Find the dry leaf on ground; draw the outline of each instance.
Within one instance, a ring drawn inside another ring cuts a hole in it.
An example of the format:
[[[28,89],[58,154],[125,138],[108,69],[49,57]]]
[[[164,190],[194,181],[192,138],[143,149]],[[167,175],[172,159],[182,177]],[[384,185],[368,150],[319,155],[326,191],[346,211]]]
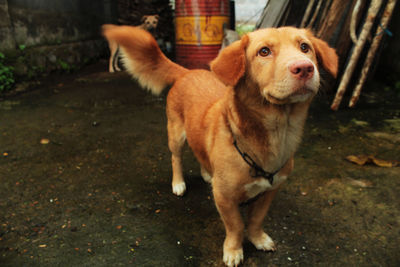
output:
[[[399,161],[393,160],[385,160],[379,159],[375,157],[372,155],[350,155],[346,157],[346,160],[359,165],[364,165],[370,163],[368,164],[373,164],[380,167],[394,167],[398,165],[399,165]]]
[[[50,140],[46,138],[42,138],[40,141],[41,144],[45,145],[50,143]]]

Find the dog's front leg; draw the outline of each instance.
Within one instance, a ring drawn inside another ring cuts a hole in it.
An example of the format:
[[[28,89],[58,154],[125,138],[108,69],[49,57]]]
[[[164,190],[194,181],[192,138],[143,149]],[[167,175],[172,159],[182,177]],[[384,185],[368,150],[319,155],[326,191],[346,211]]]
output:
[[[275,245],[272,239],[264,232],[263,227],[263,221],[268,211],[272,201],[278,189],[276,189],[271,191],[267,191],[254,202],[250,206],[248,212],[248,237],[249,239],[257,249],[267,251],[275,251]]]
[[[244,226],[239,210],[238,203],[237,203],[228,197],[223,195],[218,189],[219,188],[214,186],[213,191],[216,205],[221,217],[225,227],[226,233],[226,237],[224,242],[223,251],[223,259],[224,263],[228,266],[238,266],[243,260],[243,251],[242,246]]]
[[[272,239],[264,232],[263,227],[263,221],[278,190],[280,184],[278,184],[275,190],[267,191],[254,202],[250,206],[248,212],[248,237],[249,239],[257,249],[267,251],[276,251],[275,245]],[[294,166],[294,160],[292,156],[278,173],[274,177],[274,185],[280,181],[284,181],[291,172]]]

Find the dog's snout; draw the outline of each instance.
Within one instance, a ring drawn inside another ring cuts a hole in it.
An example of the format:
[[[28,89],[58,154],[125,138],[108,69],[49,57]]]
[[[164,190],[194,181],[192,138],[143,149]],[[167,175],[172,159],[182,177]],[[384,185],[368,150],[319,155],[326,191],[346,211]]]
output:
[[[304,61],[297,61],[289,65],[289,70],[294,77],[298,79],[305,79],[305,80],[309,79],[313,76],[314,72],[314,66],[311,62],[303,60]]]

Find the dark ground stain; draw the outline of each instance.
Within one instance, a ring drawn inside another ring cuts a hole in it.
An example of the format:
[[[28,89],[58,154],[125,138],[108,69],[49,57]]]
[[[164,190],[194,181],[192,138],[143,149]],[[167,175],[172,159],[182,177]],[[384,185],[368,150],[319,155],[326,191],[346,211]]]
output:
[[[171,194],[171,177],[170,156],[167,145],[165,105],[165,95],[158,98],[143,90],[124,73],[112,74],[104,72],[107,67],[103,64],[90,67],[79,73],[67,76],[51,75],[36,90],[0,101],[0,266],[222,266],[222,248],[224,229],[213,202],[209,186],[201,180],[198,165],[188,148],[184,153],[185,174],[189,190],[182,199]],[[352,110],[344,108],[335,113],[329,110],[330,95],[319,95],[314,102],[305,131],[304,140],[296,156],[295,170],[288,181],[279,192],[265,221],[265,228],[278,245],[275,253],[258,252],[247,240],[244,244],[245,260],[243,266],[399,266],[400,206],[398,194],[400,182],[400,168],[381,168],[373,166],[357,166],[343,160],[349,154],[372,154],[385,159],[400,159],[398,138],[400,131],[392,122],[400,117],[399,98],[371,94],[372,102],[364,101]],[[369,182],[370,186],[363,188],[348,182],[352,179]],[[382,132],[390,137],[385,139],[370,136],[370,132]],[[41,144],[41,139],[48,139],[50,144]]]

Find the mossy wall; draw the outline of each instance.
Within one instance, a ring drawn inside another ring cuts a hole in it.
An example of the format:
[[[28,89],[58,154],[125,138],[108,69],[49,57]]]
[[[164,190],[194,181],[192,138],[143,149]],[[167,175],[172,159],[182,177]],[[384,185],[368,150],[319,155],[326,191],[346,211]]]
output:
[[[116,0],[103,0],[93,1],[71,0],[0,0],[0,51],[6,55],[6,61],[15,67],[15,71],[18,76],[31,75],[35,72],[48,72],[55,69],[73,68],[98,57],[106,51],[106,44],[100,34],[100,26],[105,23],[114,23],[117,17]]]

